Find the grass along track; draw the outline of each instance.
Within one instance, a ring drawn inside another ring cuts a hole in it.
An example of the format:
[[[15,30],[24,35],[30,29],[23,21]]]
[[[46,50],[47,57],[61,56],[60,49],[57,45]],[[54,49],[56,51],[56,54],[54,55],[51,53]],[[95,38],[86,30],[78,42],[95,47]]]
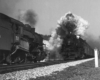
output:
[[[49,76],[41,77],[36,78],[36,79],[31,78],[28,80],[100,80],[100,68],[98,67],[99,68],[95,68],[94,61],[95,60],[90,60],[92,61],[85,62],[81,64],[79,64],[75,66],[71,66],[67,68],[66,68],[62,71],[58,72],[60,71],[57,71],[53,74]],[[100,63],[100,58],[99,60],[99,65]]]

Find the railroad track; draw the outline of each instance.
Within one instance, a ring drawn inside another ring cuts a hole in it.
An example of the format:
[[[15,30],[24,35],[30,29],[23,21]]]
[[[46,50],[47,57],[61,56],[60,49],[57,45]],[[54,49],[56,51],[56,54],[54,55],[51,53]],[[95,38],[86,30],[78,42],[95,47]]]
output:
[[[40,67],[51,65],[63,63],[74,61],[76,60],[69,60],[65,61],[61,60],[56,60],[58,61],[49,61],[45,62],[31,63],[22,64],[14,65],[1,65],[0,68],[0,74],[4,74],[5,73],[17,71],[24,70],[31,69],[35,68]]]
[[[35,68],[40,67],[51,65],[56,64],[69,62],[67,61],[59,60],[57,61],[51,61],[45,62],[31,63],[22,64],[14,65],[1,65],[0,68],[0,74],[2,74],[10,72],[23,70]]]

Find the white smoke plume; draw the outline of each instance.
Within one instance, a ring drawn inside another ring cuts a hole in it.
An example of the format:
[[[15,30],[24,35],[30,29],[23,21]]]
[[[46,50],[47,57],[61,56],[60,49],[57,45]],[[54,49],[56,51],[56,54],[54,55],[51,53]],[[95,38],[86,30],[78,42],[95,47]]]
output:
[[[20,11],[20,13],[18,17],[19,20],[25,24],[29,24],[31,27],[35,27],[37,21],[37,17],[36,13],[32,10],[28,10],[26,11]]]
[[[44,40],[44,44],[46,44],[47,55],[49,56],[46,56],[50,59],[53,59],[51,58],[56,59],[62,59],[61,55],[58,53],[61,51],[59,51],[61,47],[62,42],[62,38],[61,40],[60,37],[56,32],[56,31],[55,29],[52,33],[50,38],[49,41]]]

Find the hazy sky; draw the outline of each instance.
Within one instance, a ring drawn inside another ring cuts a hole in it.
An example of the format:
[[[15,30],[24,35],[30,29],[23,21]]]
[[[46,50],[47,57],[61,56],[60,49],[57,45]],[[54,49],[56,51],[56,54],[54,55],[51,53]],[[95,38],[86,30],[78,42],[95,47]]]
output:
[[[15,0],[3,0],[6,1],[13,1],[13,4],[9,3],[7,4],[12,5],[11,7],[10,5],[12,12],[12,13],[8,11],[9,15],[15,17],[16,17],[17,14],[18,16],[18,11],[21,10],[33,9],[37,15],[38,17],[38,19],[36,27],[36,31],[43,34],[50,34],[51,30],[52,30],[56,27],[57,23],[57,19],[58,21],[62,15],[63,16],[66,13],[70,11],[75,14],[80,16],[84,19],[88,21],[90,25],[87,31],[87,32],[96,36],[100,35],[100,0],[19,0],[21,1]],[[14,2],[14,1],[19,1],[15,3]]]

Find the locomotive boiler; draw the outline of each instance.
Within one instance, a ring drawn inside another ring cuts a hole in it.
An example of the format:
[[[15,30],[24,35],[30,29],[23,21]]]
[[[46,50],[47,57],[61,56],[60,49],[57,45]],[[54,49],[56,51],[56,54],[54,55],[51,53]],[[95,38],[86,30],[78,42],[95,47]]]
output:
[[[62,55],[64,60],[71,59],[82,59],[88,57],[93,57],[94,55],[94,50],[89,46],[87,42],[80,37],[73,34],[69,34],[65,36],[63,40],[62,46],[60,54]]]
[[[26,24],[24,24],[21,22],[8,16],[4,14],[0,13],[0,64],[6,63],[9,64],[16,64],[30,62],[36,62],[44,59],[46,55],[44,52],[43,47],[43,39],[41,34],[35,32],[35,28],[31,28],[30,25]]]

